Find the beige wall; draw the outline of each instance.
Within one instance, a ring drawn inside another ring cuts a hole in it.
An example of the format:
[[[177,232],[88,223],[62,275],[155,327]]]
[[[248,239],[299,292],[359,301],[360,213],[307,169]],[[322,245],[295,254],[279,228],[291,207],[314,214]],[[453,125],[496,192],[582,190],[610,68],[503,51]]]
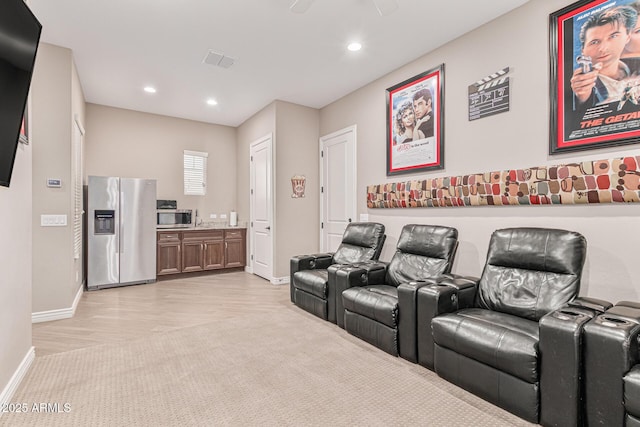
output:
[[[319,246],[319,227],[320,219],[319,196],[319,110],[285,102],[280,101],[276,102],[276,130],[275,157],[276,181],[275,185],[276,201],[276,255],[274,277],[288,277],[290,258],[295,255],[317,251]],[[295,175],[304,175],[306,179],[306,194],[304,198],[292,198],[291,178]]]
[[[549,127],[549,81],[548,26],[549,14],[571,3],[566,0],[533,0],[514,11],[408,64],[322,109],[320,133],[325,135],[353,124],[358,125],[358,213],[369,213],[371,220],[383,222],[388,228],[388,238],[381,258],[387,260],[391,258],[402,225],[409,223],[425,223],[450,225],[458,228],[461,240],[453,272],[479,275],[484,264],[490,232],[498,228],[513,226],[538,226],[571,229],[583,233],[588,241],[588,257],[584,274],[582,294],[617,301],[623,299],[640,300],[640,270],[635,243],[640,237],[640,205],[540,206],[391,209],[366,209],[366,185],[432,177],[446,176],[611,157],[640,154],[638,145],[552,156],[548,155]],[[385,89],[440,64],[445,63],[445,171],[386,178],[385,165]],[[509,112],[474,121],[468,121],[467,91],[468,85],[506,66],[511,67],[511,103]]]
[[[74,115],[82,122],[84,118],[84,101],[73,60],[72,52],[68,49],[42,43],[38,52],[31,89],[32,117],[32,131],[34,143],[33,164],[33,224],[33,312],[38,313],[56,310],[70,309],[81,285],[80,265],[73,259],[73,192],[71,174],[71,138]],[[44,214],[63,214],[67,216],[67,227],[40,227],[40,217]],[[46,178],[58,178],[62,180],[62,188],[47,188]]]
[[[237,137],[236,154],[237,158],[236,169],[236,179],[238,191],[238,216],[248,221],[250,214],[250,161],[249,156],[251,144],[261,138],[271,134],[275,141],[276,127],[276,102],[270,104],[240,125],[237,129]]]
[[[33,159],[32,148],[35,141],[31,125],[29,131],[31,145],[19,144],[14,163],[10,187],[0,187],[0,235],[5,244],[0,246],[0,270],[2,274],[0,283],[0,404],[10,403],[10,386],[17,386],[9,383],[31,350],[32,263],[32,163]],[[33,113],[30,99],[28,107],[31,112],[29,125],[33,120]]]
[[[235,178],[236,170],[236,128],[109,107],[87,103],[87,117],[85,141],[85,175],[89,175],[157,179],[157,199],[176,199],[180,209],[198,209],[200,217],[208,221],[210,214],[228,213],[237,206]],[[206,196],[185,196],[183,189],[183,150],[208,152],[207,191]]]
[[[239,220],[250,221],[250,148],[251,144],[268,135],[272,136],[274,146],[275,146],[276,130],[276,103],[273,102],[252,116],[237,128],[237,139],[236,152],[237,156],[236,171],[236,180],[238,191],[238,216]],[[247,227],[247,265],[251,266],[251,253],[252,249],[251,234],[251,228]],[[273,259],[275,260],[277,254],[273,253]]]
[[[238,129],[238,153],[237,176],[239,196],[239,216],[249,218],[250,212],[250,171],[249,152],[251,144],[265,136],[271,134],[273,138],[274,200],[274,222],[272,226],[274,245],[273,278],[279,281],[288,278],[290,257],[294,255],[318,250],[319,238],[318,226],[319,222],[319,166],[318,162],[319,110],[281,101],[275,101],[246,121]],[[305,175],[307,179],[306,198],[292,199],[291,177],[295,175]],[[248,248],[249,257],[251,248],[249,243]]]
[[[32,206],[31,192],[32,180],[32,148],[37,140],[32,136],[30,145],[19,144],[15,160],[10,187],[0,187],[0,235],[4,244],[0,246],[0,323],[0,403],[8,403],[8,384],[29,352],[31,345],[32,270],[31,266],[32,252],[32,224],[31,220]]]

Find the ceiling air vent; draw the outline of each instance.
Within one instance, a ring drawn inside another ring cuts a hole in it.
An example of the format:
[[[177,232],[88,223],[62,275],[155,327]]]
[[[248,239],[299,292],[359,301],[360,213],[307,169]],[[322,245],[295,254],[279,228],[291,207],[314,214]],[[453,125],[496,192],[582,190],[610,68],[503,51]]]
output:
[[[219,53],[209,50],[204,58],[203,62],[207,64],[224,68],[230,68],[235,62],[234,58],[232,58],[223,54]]]

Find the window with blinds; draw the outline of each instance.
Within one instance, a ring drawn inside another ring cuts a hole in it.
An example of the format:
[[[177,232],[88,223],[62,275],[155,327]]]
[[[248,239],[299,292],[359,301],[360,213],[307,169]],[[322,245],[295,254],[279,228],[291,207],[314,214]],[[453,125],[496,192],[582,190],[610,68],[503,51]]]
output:
[[[208,153],[184,150],[184,195],[206,195],[206,190],[207,162]]]

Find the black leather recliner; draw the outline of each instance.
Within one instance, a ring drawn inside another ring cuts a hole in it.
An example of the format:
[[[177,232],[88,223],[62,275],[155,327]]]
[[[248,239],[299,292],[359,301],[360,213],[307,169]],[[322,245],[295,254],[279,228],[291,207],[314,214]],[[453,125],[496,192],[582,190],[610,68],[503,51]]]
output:
[[[581,424],[583,417],[581,398],[582,357],[581,334],[583,326],[599,312],[611,305],[606,302],[593,299],[574,300],[579,291],[581,276],[586,254],[586,239],[578,233],[561,230],[537,228],[514,228],[494,231],[491,238],[486,263],[480,280],[449,274],[418,290],[418,358],[421,365],[434,368],[438,375],[499,406],[533,423],[568,426]]]
[[[378,260],[386,237],[384,225],[379,223],[364,222],[347,224],[341,243],[335,253],[329,253],[293,256],[290,261],[290,300],[298,306],[323,319],[336,323],[336,298],[334,281],[335,269],[328,270],[329,267],[336,264],[342,266],[358,262],[370,260]]]
[[[623,301],[605,312],[586,325],[584,335],[585,357],[586,414],[587,425],[616,426],[640,426],[640,303]]]
[[[389,263],[373,263],[357,265],[337,270],[336,278],[337,293],[342,292],[343,314],[344,318],[340,319],[341,306],[337,307],[339,326],[343,322],[345,329],[350,333],[372,344],[393,355],[398,355],[412,361],[416,361],[416,323],[415,319],[416,291],[421,284],[419,280],[439,275],[450,271],[457,246],[457,230],[450,227],[412,224],[404,226],[399,237],[396,252]]]

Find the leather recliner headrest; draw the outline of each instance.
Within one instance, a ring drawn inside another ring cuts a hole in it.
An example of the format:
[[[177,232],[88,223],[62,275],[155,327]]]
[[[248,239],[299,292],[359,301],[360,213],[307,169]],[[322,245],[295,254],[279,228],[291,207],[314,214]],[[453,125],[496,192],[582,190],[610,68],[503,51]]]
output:
[[[350,223],[345,230],[341,243],[364,247],[375,248],[380,245],[385,232],[385,227],[383,224],[371,222],[365,222],[361,223]]]
[[[580,233],[558,229],[536,228],[512,228],[496,230],[492,235],[487,258],[487,264],[509,268],[514,268],[563,274],[580,275],[583,267],[586,255],[586,239]]]
[[[397,249],[402,252],[434,258],[438,258],[448,260],[452,255],[455,250],[457,241],[458,234],[457,229],[444,226],[440,226],[417,224],[409,224],[404,226],[398,240]]]

